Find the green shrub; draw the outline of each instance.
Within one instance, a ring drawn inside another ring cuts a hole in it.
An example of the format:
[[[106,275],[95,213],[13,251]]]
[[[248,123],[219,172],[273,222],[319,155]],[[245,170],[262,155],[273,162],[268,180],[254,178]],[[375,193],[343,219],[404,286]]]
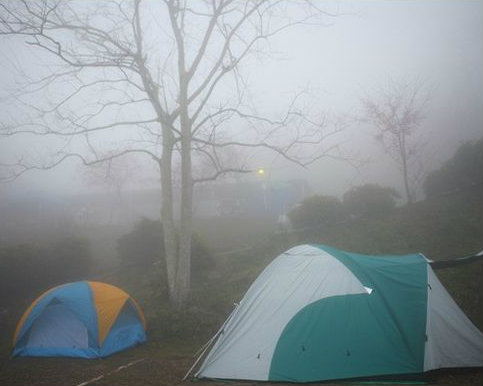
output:
[[[345,219],[344,209],[342,203],[336,197],[320,195],[315,195],[305,199],[297,206],[288,213],[290,219],[295,228],[318,228],[340,222]]]
[[[400,196],[394,189],[387,187],[383,187],[376,184],[366,184],[364,185],[355,187],[346,192],[343,196],[343,204],[348,214],[358,217],[380,217],[388,214],[396,207],[396,201],[394,200]]]
[[[424,188],[425,194],[429,197],[455,191],[455,190],[480,189],[483,182],[483,138],[474,143],[469,142],[460,146],[453,157],[447,161],[439,169],[429,173],[424,182]]]
[[[144,218],[135,224],[133,230],[127,234],[121,237],[118,241],[118,255],[123,265],[134,263],[144,265],[149,265],[164,258],[164,249],[163,228],[161,222]]]
[[[72,281],[86,279],[88,278],[92,264],[92,257],[89,243],[86,239],[73,237],[69,237],[60,240],[52,244],[49,249],[51,258],[51,265],[54,271],[54,276],[57,282]]]
[[[136,223],[133,230],[118,240],[118,255],[123,265],[137,264],[144,265],[151,265],[156,262],[162,262],[160,263],[164,268],[164,256],[165,258],[164,247],[163,228],[161,222],[144,218]],[[193,273],[201,270],[208,269],[213,266],[214,262],[213,256],[210,250],[197,233],[192,234],[192,256],[191,265]]]
[[[65,238],[45,246],[27,244],[0,248],[0,303],[6,306],[15,303],[17,299],[30,300],[41,292],[53,286],[72,281],[87,279],[92,265],[92,260],[89,245],[86,240],[78,238]]]

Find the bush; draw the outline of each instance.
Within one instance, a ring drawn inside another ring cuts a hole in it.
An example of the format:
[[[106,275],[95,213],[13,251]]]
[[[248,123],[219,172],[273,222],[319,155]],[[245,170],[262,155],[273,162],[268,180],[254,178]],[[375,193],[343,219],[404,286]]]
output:
[[[315,195],[305,199],[301,203],[288,213],[288,215],[293,225],[297,228],[318,228],[342,221],[345,217],[344,211],[341,201],[335,197],[319,195]]]
[[[164,239],[162,222],[144,218],[137,223],[131,232],[121,237],[118,242],[118,253],[122,264],[133,264],[150,265],[157,261],[161,261],[164,267]],[[211,252],[205,243],[201,239],[196,233],[192,235],[192,255],[191,266],[193,272],[210,268],[214,263],[213,257]]]
[[[17,299],[30,299],[45,290],[53,286],[67,282],[86,279],[90,271],[92,261],[89,245],[84,239],[74,238],[66,238],[45,246],[27,244],[0,248],[0,295],[1,293],[0,304],[4,305],[15,304]]]
[[[376,184],[366,184],[361,186],[355,187],[346,192],[343,196],[343,203],[347,213],[357,217],[380,217],[388,214],[395,208],[396,204],[395,199],[399,197],[399,195],[394,189],[387,187],[383,187]]]
[[[122,264],[130,264],[134,263],[147,265],[160,260],[163,259],[164,253],[163,254],[164,249],[163,228],[161,222],[144,218],[136,223],[133,230],[129,233],[121,237],[118,241],[118,254]]]
[[[460,146],[453,157],[444,163],[439,170],[431,171],[425,180],[423,185],[426,196],[429,197],[460,190],[474,189],[483,183],[483,138],[474,143],[466,143]]]
[[[192,239],[192,256],[191,263],[192,271],[198,271],[207,270],[213,267],[215,263],[213,254],[212,253],[208,246],[203,240],[199,234],[193,232]]]
[[[65,282],[86,279],[89,275],[92,263],[92,258],[89,244],[86,239],[72,237],[59,240],[50,247],[51,262],[51,266],[54,267],[54,279],[58,282]]]

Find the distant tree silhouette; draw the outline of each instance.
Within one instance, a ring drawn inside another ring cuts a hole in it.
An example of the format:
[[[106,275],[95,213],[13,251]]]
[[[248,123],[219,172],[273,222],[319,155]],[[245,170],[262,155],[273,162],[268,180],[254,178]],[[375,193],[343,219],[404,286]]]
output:
[[[367,96],[361,99],[364,112],[363,120],[373,125],[376,132],[376,140],[380,143],[384,150],[396,163],[401,171],[407,202],[412,204],[415,187],[422,181],[422,151],[426,144],[417,134],[425,117],[427,107],[430,101],[430,92],[421,84],[414,84],[393,82],[385,88],[380,89],[375,96]]]
[[[437,170],[430,172],[426,178],[423,186],[426,196],[430,197],[458,190],[475,189],[481,189],[483,182],[483,137],[475,142],[468,142],[461,145],[457,150],[453,157],[447,161]]]

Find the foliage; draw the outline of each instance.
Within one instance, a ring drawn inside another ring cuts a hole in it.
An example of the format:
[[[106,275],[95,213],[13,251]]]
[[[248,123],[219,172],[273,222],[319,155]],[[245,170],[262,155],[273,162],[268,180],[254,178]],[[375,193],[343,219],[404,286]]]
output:
[[[478,191],[460,192],[435,198],[396,208],[385,217],[362,217],[340,223],[335,223],[321,232],[317,229],[304,230],[295,234],[293,244],[306,243],[319,243],[328,244],[344,250],[354,251],[371,254],[399,254],[421,252],[432,259],[456,257],[471,253],[482,249],[481,238],[483,231],[483,197]]]
[[[92,260],[90,246],[87,240],[79,238],[72,237],[59,240],[50,247],[50,252],[52,256],[50,263],[55,272],[54,276],[58,277],[63,280],[70,281],[86,278],[90,272]]]
[[[462,190],[472,188],[479,186],[483,183],[483,138],[474,143],[468,142],[460,146],[453,157],[442,165],[439,169],[431,172],[424,181],[424,190],[427,196],[430,197],[458,190]]]
[[[137,264],[144,265],[151,265],[156,262],[160,262],[163,267],[165,258],[164,247],[163,227],[160,221],[144,218],[135,224],[133,230],[127,234],[123,235],[118,241],[118,255],[123,265]],[[192,237],[191,245],[192,251],[192,265],[191,263],[192,272],[209,268],[213,265],[213,257],[208,247],[196,233]],[[165,269],[162,274],[164,278],[166,274]]]
[[[25,300],[30,299],[41,291],[62,283],[78,280],[86,279],[91,269],[92,261],[89,245],[86,240],[77,238],[65,238],[45,246],[29,244],[0,248],[0,284],[1,304],[8,305],[17,298]]]
[[[118,253],[122,264],[136,263],[145,265],[150,264],[163,259],[164,240],[163,239],[163,228],[161,222],[144,218],[135,224],[133,230],[127,234],[123,235],[118,241]]]
[[[354,187],[348,191],[343,196],[343,203],[345,208],[348,213],[357,217],[378,217],[386,215],[392,211],[395,208],[396,204],[395,198],[399,198],[399,194],[394,189],[387,187],[383,187],[376,184],[365,184],[365,185]]]
[[[345,217],[342,203],[336,197],[320,195],[315,195],[305,199],[296,207],[289,212],[288,215],[293,225],[297,228],[318,228],[323,227],[342,221]]]

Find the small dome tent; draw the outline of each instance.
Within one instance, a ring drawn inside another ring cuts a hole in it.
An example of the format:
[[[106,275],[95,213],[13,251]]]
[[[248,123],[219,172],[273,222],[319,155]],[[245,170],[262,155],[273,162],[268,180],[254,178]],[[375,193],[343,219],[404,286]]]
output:
[[[438,368],[483,366],[483,335],[464,314],[439,281],[426,258],[420,254],[397,256],[371,256],[345,252],[323,245],[301,245],[287,251],[272,261],[252,284],[243,298],[219,331],[217,339],[195,377],[205,378],[292,382],[312,382],[340,379],[410,374],[418,374]]]
[[[58,356],[92,358],[104,357],[146,341],[145,324],[144,315],[134,299],[121,289],[105,283],[89,281],[81,281],[61,285],[45,292],[30,305],[18,323],[13,337],[13,356]]]

